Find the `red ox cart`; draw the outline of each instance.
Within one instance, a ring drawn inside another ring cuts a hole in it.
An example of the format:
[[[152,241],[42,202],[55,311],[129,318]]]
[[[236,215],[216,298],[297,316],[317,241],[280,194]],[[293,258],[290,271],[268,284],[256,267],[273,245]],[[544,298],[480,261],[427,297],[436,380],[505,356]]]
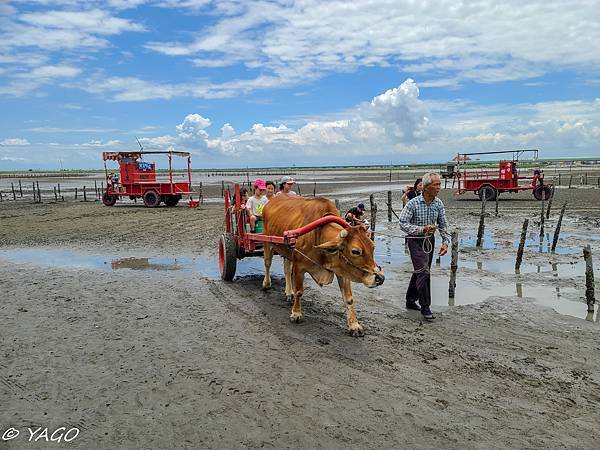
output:
[[[538,150],[516,150],[512,151],[502,151],[471,153],[460,153],[456,159],[457,163],[456,168],[453,174],[458,182],[457,196],[471,190],[483,200],[492,201],[501,193],[514,193],[524,190],[532,190],[536,200],[546,200],[552,197],[554,191],[551,184],[544,183],[543,172],[539,167],[535,168],[532,176],[521,175],[518,166],[520,156],[525,153],[534,153],[533,160],[537,160]],[[478,155],[503,154],[512,153],[512,160],[500,160],[497,170],[466,169],[466,161],[470,160],[469,156]]]
[[[146,207],[158,207],[162,201],[168,207],[176,206],[183,196],[192,194],[191,175],[191,157],[189,152],[167,151],[137,151],[133,152],[103,152],[103,157],[107,186],[102,198],[104,205],[113,206],[119,197],[127,197],[131,199],[142,198]],[[169,164],[168,180],[157,180],[156,164],[143,161],[142,157],[147,154],[164,154],[168,156]],[[173,156],[187,157],[187,180],[180,182],[173,181]],[[106,161],[117,161],[119,165],[119,174],[109,174]]]
[[[254,256],[263,256],[263,243],[268,242],[286,245],[294,248],[297,238],[325,224],[335,222],[346,228],[351,226],[339,216],[328,215],[297,229],[285,231],[283,236],[272,236],[249,232],[249,222],[245,207],[242,203],[239,184],[235,184],[233,197],[230,196],[229,190],[225,190],[225,218],[226,232],[220,237],[218,246],[219,266],[222,280],[230,281],[234,278],[238,259]]]

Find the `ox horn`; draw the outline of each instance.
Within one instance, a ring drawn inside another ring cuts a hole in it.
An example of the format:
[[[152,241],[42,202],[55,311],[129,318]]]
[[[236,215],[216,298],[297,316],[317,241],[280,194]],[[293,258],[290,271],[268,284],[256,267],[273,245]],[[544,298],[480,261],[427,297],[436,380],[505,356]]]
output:
[[[341,230],[341,231],[339,235],[340,238],[344,238],[347,237],[348,233],[349,232],[345,229]]]

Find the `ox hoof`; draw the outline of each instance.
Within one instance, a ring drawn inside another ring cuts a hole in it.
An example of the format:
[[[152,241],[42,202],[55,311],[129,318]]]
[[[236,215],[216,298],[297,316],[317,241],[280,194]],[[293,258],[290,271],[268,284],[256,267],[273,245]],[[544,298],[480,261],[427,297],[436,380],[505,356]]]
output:
[[[354,337],[363,337],[364,335],[364,330],[362,326],[358,323],[351,325],[348,328],[349,333]]]
[[[291,293],[290,295],[286,295],[286,300],[289,304],[290,303],[293,301],[293,296]]]
[[[290,321],[296,323],[300,323],[303,319],[302,313],[298,313],[292,312],[292,314],[290,316]]]
[[[262,285],[262,289],[264,290],[268,290],[271,289],[271,282],[270,280],[267,282],[263,281]]]

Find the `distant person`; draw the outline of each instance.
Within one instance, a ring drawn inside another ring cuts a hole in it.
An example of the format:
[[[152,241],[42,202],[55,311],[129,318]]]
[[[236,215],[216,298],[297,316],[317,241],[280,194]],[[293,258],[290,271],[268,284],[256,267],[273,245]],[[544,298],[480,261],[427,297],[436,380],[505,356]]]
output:
[[[406,203],[419,195],[421,195],[423,187],[421,178],[417,178],[414,183],[414,184],[411,190],[410,188],[402,195],[401,199],[403,203],[403,208],[406,204]]]
[[[345,219],[349,224],[354,225],[361,225],[365,224],[365,206],[362,202],[355,207],[351,208],[345,215]]]
[[[256,223],[262,220],[262,212],[264,207],[268,201],[265,195],[266,187],[264,180],[260,179],[256,179],[253,186],[254,191],[254,195],[246,201],[246,208],[250,223],[251,232],[254,233],[256,229]]]
[[[274,182],[272,181],[268,181],[265,183],[266,187],[266,194],[267,200],[271,200],[276,194],[276,186]]]
[[[293,184],[294,186],[295,180],[290,176],[283,176],[279,184],[280,191],[275,195],[279,195],[294,196],[298,194],[292,190]]]
[[[111,183],[113,187],[113,191],[118,191],[119,189],[119,175],[116,173],[112,173],[110,177]]]
[[[447,254],[450,237],[443,203],[437,196],[441,188],[441,177],[436,173],[426,173],[422,178],[423,188],[422,194],[410,200],[400,214],[399,219],[400,228],[409,235],[406,239],[414,269],[406,295],[406,309],[420,310],[424,319],[429,321],[435,318],[430,308],[431,302],[430,269],[433,257],[435,242],[434,231],[438,229],[442,237],[442,245],[438,253],[439,257]]]

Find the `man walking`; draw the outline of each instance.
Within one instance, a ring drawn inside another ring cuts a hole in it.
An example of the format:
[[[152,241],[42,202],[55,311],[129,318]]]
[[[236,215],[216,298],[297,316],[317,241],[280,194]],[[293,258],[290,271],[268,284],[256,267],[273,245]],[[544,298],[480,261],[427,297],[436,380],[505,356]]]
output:
[[[422,177],[423,193],[409,201],[401,212],[399,218],[401,229],[408,234],[407,242],[414,270],[409,285],[406,295],[406,309],[420,310],[424,319],[431,320],[435,318],[430,308],[431,302],[430,269],[432,263],[435,240],[434,232],[438,228],[443,242],[438,254],[440,256],[447,254],[450,237],[443,203],[437,196],[441,188],[441,179],[438,173],[427,173]]]

